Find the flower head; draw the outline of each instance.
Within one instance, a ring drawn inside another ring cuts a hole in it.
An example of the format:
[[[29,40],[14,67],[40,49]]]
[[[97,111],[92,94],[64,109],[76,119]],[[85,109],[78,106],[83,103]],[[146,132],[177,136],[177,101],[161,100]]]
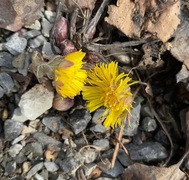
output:
[[[86,54],[80,51],[78,51],[69,54],[65,56],[64,60],[61,62],[55,71],[55,83],[56,91],[64,98],[68,97],[73,99],[74,97],[75,96],[79,94],[79,93],[82,89],[84,85],[87,75],[86,71],[82,69],[83,64],[82,59],[83,59],[85,55]]]
[[[103,125],[106,127],[111,127],[113,128],[117,126],[120,126],[123,120],[130,111],[132,107],[133,95],[130,90],[130,86],[137,82],[131,82],[132,79],[126,74],[124,73],[118,74],[118,63],[114,62],[112,62],[108,64],[103,63],[99,65],[96,65],[93,69],[88,72],[88,77],[86,81],[88,84],[84,86],[83,91],[82,89],[83,98],[88,101],[87,102],[87,107],[91,113],[100,107],[103,106],[106,108],[101,117],[105,120],[104,121]]]

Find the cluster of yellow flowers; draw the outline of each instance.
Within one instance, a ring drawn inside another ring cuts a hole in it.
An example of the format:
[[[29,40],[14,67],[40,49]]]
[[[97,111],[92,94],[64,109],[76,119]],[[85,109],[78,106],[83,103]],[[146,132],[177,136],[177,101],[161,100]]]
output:
[[[84,63],[83,60],[85,53],[78,51],[72,53],[65,56],[64,60],[58,67],[55,71],[55,81],[56,91],[64,98],[68,97],[73,98],[77,95],[82,91],[83,99],[87,101],[87,107],[90,112],[94,112],[96,110],[101,107],[105,107],[105,109],[101,116],[104,121],[103,125],[106,127],[110,127],[114,128],[121,125],[123,120],[130,111],[132,107],[133,95],[130,90],[130,86],[137,82],[132,80],[127,74],[123,73],[119,74],[118,69],[118,62],[102,63],[97,65],[92,69],[87,71],[82,68]]]

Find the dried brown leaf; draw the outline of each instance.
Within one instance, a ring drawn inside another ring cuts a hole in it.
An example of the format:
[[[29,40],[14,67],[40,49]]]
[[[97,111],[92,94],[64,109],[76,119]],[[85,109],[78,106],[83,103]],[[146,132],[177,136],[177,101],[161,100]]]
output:
[[[148,32],[156,36],[164,42],[168,40],[174,32],[180,22],[179,16],[180,12],[180,1],[173,2],[170,0],[165,3],[159,3],[158,1],[154,0],[141,1],[141,0],[132,1],[128,0],[117,0],[117,6],[111,5],[108,7],[108,11],[109,17],[105,17],[105,21],[121,30],[124,34],[132,38],[141,38],[141,35]]]

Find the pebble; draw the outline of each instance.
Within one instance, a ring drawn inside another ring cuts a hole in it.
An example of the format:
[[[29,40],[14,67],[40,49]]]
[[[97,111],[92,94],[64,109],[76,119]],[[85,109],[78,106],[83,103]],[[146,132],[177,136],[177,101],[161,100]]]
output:
[[[45,180],[40,174],[36,173],[34,177],[35,177],[36,180]]]
[[[50,32],[53,26],[54,25],[50,23],[47,19],[43,18],[42,19],[42,23],[41,21],[42,27],[42,33],[45,37],[49,37],[50,36]]]
[[[15,144],[11,146],[8,152],[9,152],[9,155],[14,158],[14,156],[15,158],[17,154],[22,150],[23,146],[20,144]]]
[[[55,21],[56,13],[55,12],[46,10],[45,13],[44,11],[45,16],[50,23],[54,23]]]
[[[153,142],[149,141],[147,142],[143,142],[143,144],[137,145],[130,143],[125,146],[128,151],[130,154],[131,160],[136,161],[144,161],[148,162],[153,161],[160,161],[166,159],[168,156],[167,150],[159,143],[157,142]]]
[[[72,113],[69,118],[69,121],[73,128],[73,130],[75,134],[79,134],[81,132],[86,128],[88,124],[91,119],[91,115],[90,114],[87,110],[83,109],[79,109],[81,110],[77,110]]]
[[[59,169],[58,165],[53,162],[47,161],[44,163],[44,165],[47,170],[47,171],[51,172],[55,172]]]
[[[37,164],[31,168],[27,174],[26,179],[29,179],[39,171],[43,168],[44,163],[42,162],[41,162]]]
[[[39,47],[43,45],[46,41],[45,37],[42,35],[40,35],[38,36],[33,39],[29,40],[29,46],[34,49]]]
[[[23,37],[28,40],[37,36],[41,35],[41,32],[37,30],[34,29],[34,30],[27,31],[23,33]]]
[[[46,126],[52,131],[54,132],[58,132],[60,130],[58,129],[62,129],[64,126],[63,121],[60,119],[63,117],[57,116],[58,117],[52,116],[50,117],[46,117],[42,119],[42,123]]]
[[[96,160],[98,153],[99,152],[94,149],[83,149],[85,150],[81,151],[81,155],[84,157],[85,161],[85,163],[89,164],[90,163],[94,162]]]
[[[36,20],[34,23],[28,26],[25,26],[25,28],[36,30],[41,30],[41,23],[38,21],[40,20]]]
[[[4,130],[5,138],[7,141],[11,141],[15,139],[15,137],[19,136],[23,128],[23,127],[22,123],[14,121],[10,119],[7,119],[4,124]]]
[[[24,174],[26,174],[28,172],[31,167],[31,162],[27,161],[25,161],[25,163],[24,161],[22,165],[23,173]]]
[[[26,161],[28,160],[26,156],[23,152],[23,148],[17,156],[16,156],[14,160],[15,160],[17,164],[22,164]]]
[[[8,95],[9,94],[13,91],[14,87],[14,83],[10,75],[4,72],[0,73],[0,84],[2,88],[4,93]]]
[[[12,120],[20,122],[24,122],[29,119],[24,115],[22,114],[20,108],[16,108],[13,113]]]
[[[13,59],[12,64],[15,68],[17,68],[22,69],[24,66],[25,56],[26,58],[26,53],[24,52],[22,53],[21,53]]]
[[[146,117],[142,120],[141,127],[142,129],[147,132],[151,132],[156,130],[157,126],[156,120],[150,117]]]
[[[109,149],[109,140],[105,139],[98,139],[100,140],[95,140],[93,141],[93,145],[98,146],[100,146],[98,147],[102,149],[100,150],[105,150]]]
[[[15,172],[16,168],[16,162],[12,161],[10,162],[8,162],[5,167],[5,172],[9,175]]]
[[[67,173],[70,174],[70,175],[75,173],[78,168],[82,165],[83,165],[84,161],[84,159],[81,155],[80,153],[75,153],[75,154],[71,156],[67,156],[64,160],[59,162],[59,164],[62,170]]]
[[[101,124],[96,124],[96,125],[90,128],[90,130],[95,132],[98,133],[105,133],[106,132],[106,128]]]
[[[18,33],[15,33],[15,34],[11,36],[5,44],[6,49],[12,54],[15,55],[17,55],[21,53],[25,50],[27,44],[27,40],[24,38],[19,36]]]
[[[97,166],[97,164],[93,163],[89,163],[91,164],[85,164],[85,166],[84,170],[85,176],[89,176],[92,172]]]
[[[0,52],[0,66],[10,68],[10,69],[13,68],[12,63],[13,57],[10,53],[6,52]]]
[[[42,85],[38,84],[37,83],[34,87],[22,95],[21,100],[20,98],[19,106],[21,110],[21,113],[30,120],[34,120],[45,112],[52,107],[52,104],[54,95],[53,91],[50,91]]]
[[[103,172],[111,176],[111,177],[115,177],[114,178],[119,176],[119,175],[123,173],[124,169],[124,167],[120,164],[118,160],[116,160],[115,163],[114,167],[112,168],[113,169],[103,170]]]
[[[126,167],[130,165],[131,165],[131,163],[128,157],[122,149],[119,149],[118,153],[118,157],[117,155],[118,159],[123,166]]]
[[[41,144],[43,145],[41,146],[46,146],[50,144],[57,146],[61,146],[63,144],[61,142],[54,139],[53,138],[46,135],[40,132],[38,132],[34,134],[33,137],[34,138]]]
[[[153,118],[153,115],[148,104],[144,104],[143,106],[142,104],[141,111],[141,115],[144,117],[148,116]]]
[[[55,56],[53,51],[51,47],[51,44],[48,42],[44,42],[42,49],[42,54],[50,58],[53,58]]]
[[[104,111],[104,109],[102,108],[100,108],[96,110],[92,118],[92,122],[96,124],[100,123],[99,122],[98,123],[99,119]]]
[[[139,126],[140,114],[141,106],[141,102],[140,98],[136,98],[134,106],[132,110],[131,111],[131,118],[130,123],[126,123],[123,133],[123,135],[128,136],[133,136],[137,134],[138,126]]]
[[[40,143],[36,142],[31,142],[33,143],[28,143],[24,148],[24,150],[25,154],[29,154],[32,153],[32,159],[38,159],[42,157],[43,157],[43,152],[42,145]]]
[[[24,59],[24,62],[23,67],[18,69],[18,72],[24,76],[27,76],[28,72],[28,70],[30,62],[31,57],[30,56],[27,52],[25,55],[26,55]]]

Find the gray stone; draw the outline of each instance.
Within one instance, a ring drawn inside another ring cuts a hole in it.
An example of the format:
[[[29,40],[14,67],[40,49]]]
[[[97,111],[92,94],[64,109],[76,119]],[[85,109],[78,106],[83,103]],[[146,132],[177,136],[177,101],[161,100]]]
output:
[[[0,86],[0,98],[3,97],[4,93],[5,95],[5,90]]]
[[[45,112],[52,107],[52,105],[54,94],[52,90],[49,90],[42,85],[36,84],[34,87],[22,95],[21,100],[20,98],[19,106],[21,110],[21,113],[30,120],[34,120]]]
[[[22,132],[23,127],[22,123],[14,121],[10,119],[9,119],[5,121],[4,126],[4,130],[5,138],[7,141],[11,141],[16,138],[19,134],[20,136],[21,130]]]
[[[51,44],[48,42],[44,42],[42,49],[42,54],[50,58],[54,57],[55,56],[53,50],[52,52]]]
[[[29,119],[23,114],[21,112],[20,108],[16,108],[14,111],[12,118],[12,120],[20,122],[24,122]]]
[[[24,64],[23,63],[23,68],[18,68],[18,72],[24,76],[26,76],[28,74],[28,70],[30,62],[31,57],[30,56],[28,53],[25,53]]]
[[[5,46],[8,51],[12,54],[14,55],[18,55],[18,54],[23,52],[25,49],[27,44],[27,40],[24,38],[19,36],[18,33],[15,33],[14,35],[9,38],[8,42],[5,43]]]
[[[15,160],[17,164],[21,164],[25,162],[27,159],[26,155],[25,154],[24,152],[23,154],[23,148],[20,152],[14,159]]]
[[[45,180],[40,174],[36,173],[34,177],[35,177],[36,180]]]
[[[44,13],[46,18],[47,18],[50,23],[54,23],[55,21],[56,13],[55,12],[46,10]]]
[[[46,135],[42,133],[38,132],[33,135],[33,136],[38,142],[44,146],[46,146],[50,144],[57,146],[61,146],[63,144],[61,142],[54,139],[53,138]]]
[[[1,73],[0,74],[0,85],[4,91],[7,95],[11,93],[13,91],[14,87],[14,83],[10,75],[4,72],[3,72]]]
[[[28,26],[25,26],[26,28],[36,30],[41,30],[41,22],[40,24],[39,20],[36,20],[34,23]]]
[[[46,43],[46,40],[44,36],[42,35],[40,35],[36,37],[35,38],[30,40],[29,42],[29,46],[34,49],[35,48],[37,48],[44,44],[45,41]]]
[[[5,167],[5,172],[8,174],[14,173],[16,169],[16,162],[10,161],[12,162],[8,162]]]
[[[29,143],[24,147],[23,151],[24,149],[25,154],[29,154],[32,153],[32,159],[41,158],[43,156],[43,152],[42,145],[40,143],[36,142],[31,142],[33,143]]]
[[[9,68],[13,68],[12,63],[13,57],[10,53],[6,52],[0,52],[0,66]]]
[[[141,126],[142,130],[146,131],[147,132],[151,132],[156,130],[157,126],[156,120],[150,117],[145,117],[142,121]]]
[[[109,140],[105,139],[98,139],[100,140],[95,140],[93,141],[93,145],[98,146],[102,149],[100,150],[105,150],[109,149]]]
[[[31,168],[27,174],[26,179],[29,179],[39,171],[43,168],[43,162],[41,162],[35,165],[35,166]]]
[[[19,136],[12,141],[11,144],[13,145],[19,142],[25,138],[25,135],[21,135]]]
[[[46,161],[44,164],[44,165],[47,170],[47,171],[51,172],[55,172],[59,169],[58,165],[53,162]]]
[[[54,25],[50,23],[47,19],[43,18],[42,19],[42,23],[41,21],[42,27],[42,34],[46,37],[50,37],[50,30],[51,30],[53,26]]]
[[[53,116],[51,117],[47,117],[43,118],[42,123],[46,126],[52,131],[54,132],[58,132],[58,130],[62,129],[64,126],[63,121],[60,119],[63,117],[57,116],[58,117]]]
[[[100,108],[96,110],[92,118],[92,122],[96,124],[98,124],[98,122],[100,118],[101,117],[103,112],[104,112],[105,109],[101,108]]]
[[[136,161],[144,161],[148,162],[153,161],[160,161],[166,159],[168,156],[167,150],[159,143],[157,142],[144,142],[143,144],[137,145],[131,143],[127,145],[126,144],[126,148],[130,154],[131,160]]]
[[[105,173],[111,176],[111,177],[115,177],[114,178],[119,176],[119,175],[123,173],[124,169],[124,167],[119,163],[120,162],[116,160],[115,163],[114,167],[112,169],[104,170],[102,171]]]
[[[89,112],[88,111],[84,109],[79,109],[81,110],[77,110],[73,112],[70,116],[69,120],[71,125],[72,125],[74,133],[77,134],[78,134],[84,130],[87,126],[90,120],[91,120],[91,116]]]
[[[75,154],[71,156],[67,156],[64,160],[59,162],[60,168],[65,172],[69,174],[74,174],[78,168],[82,165],[83,165],[84,161],[84,159],[81,155],[80,153],[75,153]]]
[[[20,144],[15,144],[11,146],[8,152],[9,152],[9,155],[14,158],[14,156],[15,158],[17,154],[22,150],[23,146]]]
[[[98,154],[98,150],[97,152],[96,150],[91,148],[92,149],[84,149],[80,152],[83,157],[84,157],[85,161],[85,163],[89,164],[90,163],[94,162],[96,159]]]
[[[133,109],[131,111],[131,118],[130,123],[127,122],[124,129],[123,134],[123,135],[128,136],[133,136],[137,134],[137,132],[139,124],[140,116],[141,105],[141,101],[138,97],[135,101],[136,103],[134,105]]]
[[[105,133],[106,132],[106,128],[101,124],[96,124],[96,125],[90,128],[90,130],[95,132],[98,133]]]
[[[34,29],[34,30],[27,31],[23,33],[23,37],[28,40],[37,36],[41,35],[41,32],[37,30]]]
[[[119,149],[118,153],[118,157],[117,155],[118,159],[123,166],[126,167],[130,165],[131,165],[131,163],[129,159],[129,158],[122,149]]]
[[[153,115],[148,104],[144,104],[141,108],[141,115],[144,117],[148,116],[153,118]]]
[[[92,172],[97,166],[97,164],[93,163],[89,163],[91,164],[86,164],[84,168],[84,170],[85,176],[89,176]]]

